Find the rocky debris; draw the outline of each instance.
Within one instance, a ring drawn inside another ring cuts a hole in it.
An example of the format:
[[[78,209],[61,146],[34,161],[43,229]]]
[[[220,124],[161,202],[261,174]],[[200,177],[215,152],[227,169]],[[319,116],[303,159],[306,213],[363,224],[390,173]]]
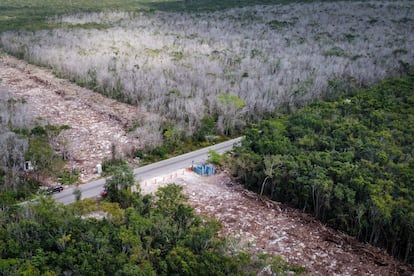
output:
[[[218,220],[223,226],[220,234],[227,237],[233,237],[234,248],[240,248],[254,254],[265,253],[280,255],[291,264],[303,266],[312,275],[411,275],[413,268],[401,263],[390,256],[385,251],[367,244],[362,243],[347,235],[327,227],[313,217],[300,211],[258,195],[245,189],[234,181],[224,172],[207,178],[187,171],[183,176],[180,172],[171,182],[182,185],[190,203],[199,215],[212,217]],[[160,186],[167,185],[162,181],[147,180],[144,188],[141,182],[142,192],[153,192]],[[265,275],[269,272],[264,270],[261,275]]]
[[[160,176],[155,179],[142,181],[141,188],[144,193],[155,192],[158,187],[174,182],[183,186],[186,195],[198,214],[218,219],[223,227],[220,234],[228,237],[235,250],[245,250],[254,254],[265,253],[280,255],[291,264],[305,267],[311,275],[413,275],[413,268],[398,262],[382,250],[360,242],[344,234],[327,227],[312,217],[299,211],[246,190],[224,173],[209,177],[200,176],[185,169],[167,176]],[[106,157],[110,157],[112,143],[127,147],[139,145],[140,141],[127,135],[126,128],[138,117],[140,121],[147,116],[134,107],[111,100],[89,90],[81,88],[67,81],[54,77],[50,71],[33,66],[6,55],[0,59],[0,75],[1,85],[11,87],[17,97],[26,99],[31,113],[34,118],[40,117],[47,122],[54,125],[67,125],[72,128],[64,131],[56,142],[61,151],[67,151],[71,158],[70,165],[82,171],[81,181],[87,181],[96,176],[94,169],[96,164]],[[270,268],[264,268],[260,275],[267,275],[271,272]]]
[[[95,166],[105,158],[109,158],[112,153],[112,144],[116,144],[118,153],[131,153],[133,149],[141,146],[140,141],[127,133],[127,129],[136,120],[143,120],[147,115],[139,111],[136,107],[118,102],[86,89],[82,88],[67,81],[56,77],[48,70],[34,66],[5,54],[0,60],[0,77],[2,85],[10,88],[17,97],[26,99],[28,106],[28,110],[34,119],[42,118],[42,122],[54,125],[67,125],[71,128],[63,131],[56,141],[55,146],[56,151],[65,153],[70,158],[72,167],[81,170],[80,182],[85,182],[96,177]]]

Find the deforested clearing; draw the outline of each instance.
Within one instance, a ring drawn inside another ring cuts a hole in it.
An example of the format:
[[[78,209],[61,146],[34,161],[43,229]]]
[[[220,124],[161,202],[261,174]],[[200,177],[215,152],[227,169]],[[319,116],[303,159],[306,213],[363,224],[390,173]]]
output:
[[[0,59],[0,74],[1,84],[8,88],[11,96],[26,104],[13,112],[0,105],[0,116],[2,123],[11,122],[15,127],[28,128],[36,123],[40,123],[56,125],[70,125],[69,129],[62,131],[51,144],[55,152],[60,155],[64,152],[69,161],[66,167],[72,167],[80,170],[80,183],[85,182],[97,177],[95,166],[105,158],[109,158],[111,154],[112,143],[116,145],[117,155],[126,156],[128,152],[131,152],[131,148],[139,148],[146,144],[159,142],[159,138],[143,126],[142,130],[146,135],[136,136],[140,133],[131,134],[126,131],[134,121],[145,120],[149,126],[155,119],[151,119],[154,115],[142,113],[135,107],[112,100],[86,89],[77,86],[65,80],[59,79],[52,75],[48,70],[31,65],[6,55]],[[7,95],[4,91],[0,90],[2,98]],[[1,157],[5,158],[9,155],[3,152]],[[16,153],[20,145],[14,147]],[[9,160],[19,160],[17,156]],[[3,143],[5,147],[8,143]]]
[[[219,133],[226,134],[281,107],[286,109],[306,105],[310,100],[328,96],[335,91],[345,91],[350,88],[368,86],[386,77],[403,75],[409,72],[414,60],[414,3],[410,1],[366,1],[362,2],[303,3],[235,8],[222,11],[195,13],[160,12],[148,13],[107,13],[77,14],[51,18],[50,21],[62,27],[34,32],[5,32],[0,35],[1,46],[7,51],[24,58],[31,62],[49,67],[57,74],[110,96],[136,105],[149,112],[156,113],[174,122],[189,135],[194,134],[204,115],[216,117],[216,127]]]
[[[184,187],[184,192],[188,197],[191,204],[198,214],[213,217],[219,221],[223,227],[220,234],[225,236],[234,251],[246,251],[254,254],[269,253],[281,256],[291,264],[303,266],[310,273],[304,275],[410,275],[410,266],[402,263],[389,256],[385,251],[365,243],[360,242],[343,233],[335,231],[308,215],[280,203],[263,198],[252,192],[246,190],[225,173],[219,173],[214,176],[206,177],[190,172],[179,171],[178,173],[164,176],[159,176],[157,181],[151,178],[141,184],[142,193],[153,193],[160,187],[167,185],[169,179]],[[258,275],[271,275],[262,273]]]

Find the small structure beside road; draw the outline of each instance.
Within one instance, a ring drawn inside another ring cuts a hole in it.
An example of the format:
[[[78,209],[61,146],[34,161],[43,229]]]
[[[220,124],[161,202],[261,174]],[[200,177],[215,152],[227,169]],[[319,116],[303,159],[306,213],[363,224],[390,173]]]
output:
[[[194,172],[198,173],[198,174],[210,176],[215,174],[215,169],[214,165],[210,164],[200,164],[192,167]]]

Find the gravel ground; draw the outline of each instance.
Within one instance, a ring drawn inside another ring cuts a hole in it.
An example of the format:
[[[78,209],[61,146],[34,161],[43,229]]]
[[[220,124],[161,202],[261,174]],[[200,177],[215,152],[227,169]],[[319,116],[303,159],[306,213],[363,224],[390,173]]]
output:
[[[202,177],[185,169],[171,174],[143,181],[141,188],[144,193],[153,193],[161,186],[172,182],[182,185],[190,203],[200,215],[214,217],[223,225],[221,235],[233,237],[234,247],[254,253],[267,253],[280,255],[291,264],[304,266],[311,275],[414,275],[413,268],[401,264],[382,250],[359,242],[348,236],[333,230],[306,214],[278,203],[259,198],[254,194],[245,190],[231,179],[225,172],[209,177]],[[111,155],[111,146],[113,142],[126,147],[140,146],[140,141],[130,138],[126,131],[129,124],[138,117],[143,118],[147,116],[132,106],[120,103],[56,77],[49,70],[36,67],[9,56],[5,55],[0,60],[0,84],[10,88],[17,97],[26,99],[29,111],[33,118],[41,118],[44,122],[56,125],[70,125],[70,129],[64,131],[57,141],[55,147],[60,150],[67,150],[71,158],[70,165],[81,170],[81,181],[85,182],[96,177],[95,167],[102,159]]]
[[[232,237],[237,241],[233,246],[254,254],[265,253],[280,255],[291,264],[303,266],[312,275],[412,275],[414,268],[404,265],[388,255],[385,251],[357,241],[351,237],[327,227],[312,217],[297,210],[276,202],[260,198],[255,194],[245,190],[223,172],[211,177],[201,176],[187,170],[181,170],[171,174],[144,181],[141,185],[142,193],[154,193],[159,187],[174,183],[182,185],[190,203],[200,215],[215,218],[222,224],[223,228],[220,234],[227,237]]]
[[[55,150],[66,151],[70,157],[72,167],[77,168],[81,171],[80,182],[86,182],[98,176],[95,172],[95,166],[105,158],[111,157],[112,144],[116,144],[119,152],[126,151],[141,146],[140,141],[128,135],[127,128],[137,117],[145,118],[146,114],[141,113],[136,107],[118,102],[87,89],[82,88],[66,80],[57,78],[48,70],[34,66],[5,54],[0,60],[0,84],[10,88],[16,98],[23,98],[27,101],[28,109],[33,119],[42,118],[42,123],[56,125],[69,125],[70,129],[63,131],[60,136],[56,139]]]

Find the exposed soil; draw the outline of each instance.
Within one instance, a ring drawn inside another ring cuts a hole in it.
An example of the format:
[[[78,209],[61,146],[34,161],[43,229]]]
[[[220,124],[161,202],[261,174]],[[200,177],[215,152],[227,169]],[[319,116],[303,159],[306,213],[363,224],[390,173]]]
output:
[[[220,234],[235,238],[233,244],[235,249],[248,251],[254,253],[267,253],[280,255],[291,264],[303,266],[312,275],[413,275],[413,268],[396,261],[384,251],[366,244],[361,243],[346,235],[333,230],[306,214],[278,203],[259,198],[254,194],[245,190],[224,173],[209,177],[202,177],[185,169],[172,174],[141,182],[143,192],[154,192],[159,186],[174,182],[182,185],[190,203],[198,214],[216,218],[224,226]],[[95,166],[105,157],[111,157],[111,143],[127,148],[141,146],[139,141],[128,136],[127,128],[136,118],[146,118],[144,114],[132,106],[120,103],[86,89],[81,88],[67,81],[54,77],[50,71],[33,66],[9,56],[3,56],[0,60],[0,84],[11,88],[17,97],[26,99],[33,118],[42,117],[44,122],[56,125],[70,125],[70,129],[64,131],[56,142],[57,149],[68,153],[72,160],[71,165],[82,170],[81,181],[87,181],[95,177]]]
[[[85,182],[98,176],[95,172],[96,165],[112,155],[112,144],[117,145],[116,151],[119,153],[131,151],[136,147],[140,147],[140,141],[128,136],[127,129],[134,120],[145,118],[144,114],[135,107],[112,100],[90,90],[82,88],[66,80],[57,78],[48,70],[34,66],[10,56],[6,55],[0,59],[0,84],[10,88],[17,98],[24,98],[27,102],[29,112],[34,119],[41,119],[42,124],[63,125],[69,125],[70,129],[63,131],[54,144],[55,150],[65,152],[71,161],[70,166],[81,170],[80,181]]]
[[[140,187],[144,193],[154,192],[160,187],[172,182],[182,185],[190,203],[200,215],[216,218],[222,224],[223,228],[220,234],[229,237],[235,238],[238,242],[232,243],[235,249],[243,250],[253,253],[266,253],[280,255],[291,264],[305,267],[308,273],[312,275],[410,275],[414,272],[413,268],[403,264],[393,258],[383,250],[358,241],[351,237],[327,227],[311,216],[277,202],[259,198],[257,195],[244,189],[225,173],[221,173],[209,177],[201,176],[187,170],[182,170],[171,174],[142,182]]]

